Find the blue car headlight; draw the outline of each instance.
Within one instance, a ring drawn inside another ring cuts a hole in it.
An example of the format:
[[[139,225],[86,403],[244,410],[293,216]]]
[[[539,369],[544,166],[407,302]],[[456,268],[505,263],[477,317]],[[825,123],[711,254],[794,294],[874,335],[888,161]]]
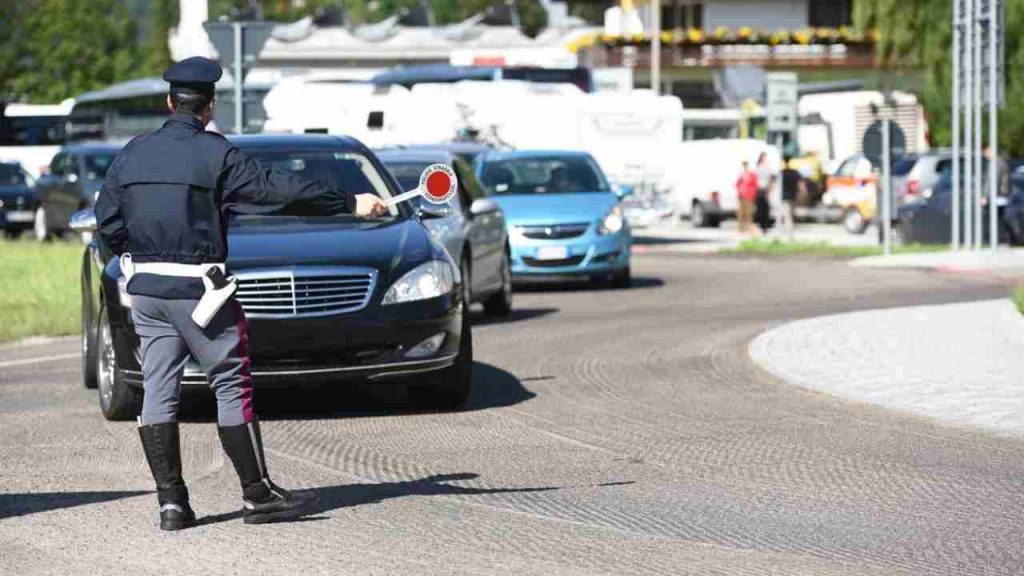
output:
[[[615,205],[601,220],[598,227],[598,233],[602,235],[614,234],[620,231],[624,225],[624,217],[622,209],[619,205]]]
[[[405,274],[387,289],[381,304],[394,304],[434,298],[450,293],[454,290],[456,274],[454,268],[449,262],[438,260],[432,260],[418,266]]]

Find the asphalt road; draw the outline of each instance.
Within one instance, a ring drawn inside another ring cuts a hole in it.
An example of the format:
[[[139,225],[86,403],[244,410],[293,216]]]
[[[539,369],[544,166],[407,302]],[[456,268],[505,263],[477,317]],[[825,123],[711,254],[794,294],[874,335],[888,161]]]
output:
[[[633,261],[638,286],[630,290],[544,289],[519,293],[511,321],[475,325],[477,391],[469,409],[452,414],[410,411],[400,389],[327,389],[257,394],[272,474],[280,485],[309,489],[319,497],[319,512],[298,523],[246,527],[239,519],[238,482],[220,450],[207,397],[193,397],[183,429],[186,477],[203,526],[173,535],[158,531],[151,484],[133,423],[106,423],[98,412],[94,392],[80,388],[75,341],[0,350],[0,574],[114,574],[617,574],[1021,574],[1024,570],[1024,442],[937,424],[806,391],[773,379],[750,362],[745,347],[760,331],[784,321],[845,310],[990,298],[1008,290],[994,281],[906,271],[853,269],[833,260],[764,260],[662,254],[657,246]]]

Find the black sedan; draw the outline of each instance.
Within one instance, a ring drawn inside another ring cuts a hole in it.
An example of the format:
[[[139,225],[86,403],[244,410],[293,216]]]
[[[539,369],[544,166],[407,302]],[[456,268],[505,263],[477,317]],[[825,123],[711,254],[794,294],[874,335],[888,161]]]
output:
[[[34,223],[35,235],[38,240],[45,240],[67,233],[69,219],[76,211],[92,207],[110,165],[122,145],[109,143],[84,143],[63,147],[53,158],[46,174],[40,177],[36,187],[40,205],[35,212]]]
[[[0,162],[0,227],[7,238],[14,238],[20,235],[26,230],[33,227],[35,211],[37,207],[37,197],[32,178],[23,169],[19,163],[13,162]]]
[[[936,184],[930,189],[924,191],[920,199],[902,205],[898,208],[894,231],[900,242],[910,244],[947,244],[951,242],[952,232],[952,170],[946,170],[940,177]],[[1008,240],[1005,208],[1008,200],[1005,196],[997,198],[998,241],[1004,242]],[[989,240],[989,211],[987,203],[982,208],[982,242],[986,244]],[[962,201],[959,210],[961,220],[967,216]]]
[[[433,408],[459,407],[470,393],[472,370],[472,338],[463,300],[462,281],[457,267],[443,247],[431,239],[418,214],[401,204],[386,217],[361,221],[349,215],[311,216],[294,207],[283,213],[258,216],[235,216],[230,228],[228,269],[238,280],[237,296],[249,319],[251,368],[256,387],[315,381],[403,379],[413,400]],[[130,315],[131,300],[116,258],[93,240],[84,253],[82,279],[84,385],[99,388],[100,407],[108,419],[129,419],[137,413],[142,383],[138,340]],[[399,186],[371,151],[353,139],[328,136],[260,136],[234,137],[233,143],[266,166],[294,172],[355,193],[373,193],[385,199],[400,192]],[[204,386],[207,379],[191,361],[182,376],[182,386]],[[85,231],[96,224],[90,210],[73,217],[72,228]]]

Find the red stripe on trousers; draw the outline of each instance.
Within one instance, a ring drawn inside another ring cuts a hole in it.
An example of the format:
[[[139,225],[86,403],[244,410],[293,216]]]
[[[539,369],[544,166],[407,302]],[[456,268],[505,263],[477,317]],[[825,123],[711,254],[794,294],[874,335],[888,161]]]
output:
[[[241,399],[243,418],[244,422],[252,422],[255,418],[253,399],[253,388],[250,370],[250,362],[248,340],[248,325],[243,308],[238,301],[234,300],[236,311],[236,325],[239,335],[239,340],[236,349],[236,354],[241,360],[242,395]]]

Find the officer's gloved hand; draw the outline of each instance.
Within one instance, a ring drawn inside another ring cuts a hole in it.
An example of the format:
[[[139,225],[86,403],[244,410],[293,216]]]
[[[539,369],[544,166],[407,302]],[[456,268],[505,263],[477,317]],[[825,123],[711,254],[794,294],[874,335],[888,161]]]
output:
[[[357,217],[377,217],[387,215],[389,212],[388,208],[380,198],[373,194],[366,193],[355,195],[356,205],[354,213]]]

